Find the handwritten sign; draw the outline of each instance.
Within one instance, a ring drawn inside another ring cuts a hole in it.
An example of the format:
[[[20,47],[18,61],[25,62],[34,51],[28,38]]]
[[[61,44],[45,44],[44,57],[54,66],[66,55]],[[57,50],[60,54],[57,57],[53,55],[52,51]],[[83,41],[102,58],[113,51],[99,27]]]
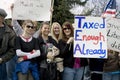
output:
[[[107,36],[106,23],[105,19],[98,17],[89,17],[79,16],[75,16],[75,23],[74,38],[74,57],[89,58],[107,58]]]
[[[107,43],[109,49],[114,50],[120,52],[120,19],[119,19],[112,18],[108,20],[107,23],[107,35],[108,39],[107,37],[108,41],[108,45]]]
[[[7,18],[11,18],[12,16],[11,15],[11,11],[10,7],[14,2],[14,0],[0,0],[0,8],[4,9],[6,11],[7,15],[6,19]]]
[[[13,13],[13,19],[24,20],[29,20],[27,19],[38,21],[50,21],[50,14],[51,0],[16,0],[15,3]]]

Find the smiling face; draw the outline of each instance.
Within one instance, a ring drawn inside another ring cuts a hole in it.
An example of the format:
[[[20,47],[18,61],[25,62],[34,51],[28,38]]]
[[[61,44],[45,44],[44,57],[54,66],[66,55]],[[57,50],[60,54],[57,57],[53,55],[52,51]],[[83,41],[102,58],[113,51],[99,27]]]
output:
[[[59,25],[55,24],[53,28],[53,31],[55,35],[59,35],[60,31],[60,29]]]
[[[42,24],[44,25],[42,26],[41,31],[42,35],[47,36],[49,35],[50,31],[50,26],[46,24]]]
[[[67,26],[63,26],[63,31],[66,36],[70,36],[71,34],[71,28]]]
[[[74,29],[71,23],[67,21],[65,22],[64,22],[62,26],[63,34],[63,40],[66,41],[71,37],[73,37],[74,33]]]

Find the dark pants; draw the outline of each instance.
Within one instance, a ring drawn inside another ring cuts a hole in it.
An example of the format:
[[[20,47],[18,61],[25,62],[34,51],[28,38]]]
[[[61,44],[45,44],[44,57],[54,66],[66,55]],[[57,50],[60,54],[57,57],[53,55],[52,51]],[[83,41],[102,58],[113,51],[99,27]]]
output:
[[[49,80],[48,73],[47,69],[45,68],[40,68],[40,80]]]
[[[62,79],[63,75],[62,77],[63,73],[64,72],[61,72],[57,71],[57,80],[62,80]]]
[[[91,76],[91,80],[102,80],[102,74],[92,73]]]
[[[11,60],[6,63],[7,76],[7,80],[13,80],[13,75],[15,71],[15,67],[17,58],[17,56],[14,56]]]
[[[7,76],[6,69],[6,64],[4,63],[2,64],[0,64],[0,80],[7,80]]]
[[[40,80],[57,80],[57,71],[56,64],[54,63],[48,63],[47,66],[47,68],[40,68]]]

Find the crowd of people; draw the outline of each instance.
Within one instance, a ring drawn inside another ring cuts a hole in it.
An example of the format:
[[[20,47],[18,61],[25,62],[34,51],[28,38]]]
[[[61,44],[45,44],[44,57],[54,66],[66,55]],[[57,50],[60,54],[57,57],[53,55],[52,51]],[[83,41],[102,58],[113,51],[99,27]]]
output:
[[[12,27],[9,27],[5,22],[5,18],[7,14],[4,9],[0,9],[0,80],[120,80],[120,53],[115,51],[109,50],[108,51],[108,58],[106,59],[96,59],[90,58],[92,59],[84,58],[77,58],[73,57],[74,33],[74,29],[72,24],[68,21],[66,21],[61,25],[57,22],[53,22],[51,26],[48,22],[42,22],[40,27],[37,31],[38,26],[36,21],[28,20],[24,20],[24,22],[20,25],[17,20],[12,20]]]

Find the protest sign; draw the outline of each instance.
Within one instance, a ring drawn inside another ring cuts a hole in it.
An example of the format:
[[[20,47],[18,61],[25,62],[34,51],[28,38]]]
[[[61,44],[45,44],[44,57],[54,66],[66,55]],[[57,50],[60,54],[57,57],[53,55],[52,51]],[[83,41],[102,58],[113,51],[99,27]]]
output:
[[[75,16],[75,22],[74,37],[74,57],[89,58],[107,58],[107,36],[106,23],[105,19],[98,17],[91,17],[79,16]]]
[[[112,19],[107,20],[107,37],[108,43],[107,46],[108,44],[108,49],[109,49],[120,52],[120,19],[110,18]]]
[[[7,13],[7,17],[5,18],[11,18],[12,14],[11,16],[11,9],[10,8],[11,6],[14,2],[14,0],[0,0],[0,8],[4,9]]]
[[[13,19],[24,20],[29,20],[27,19],[38,21],[50,21],[50,12],[51,4],[51,0],[16,0],[14,6],[13,15]]]

